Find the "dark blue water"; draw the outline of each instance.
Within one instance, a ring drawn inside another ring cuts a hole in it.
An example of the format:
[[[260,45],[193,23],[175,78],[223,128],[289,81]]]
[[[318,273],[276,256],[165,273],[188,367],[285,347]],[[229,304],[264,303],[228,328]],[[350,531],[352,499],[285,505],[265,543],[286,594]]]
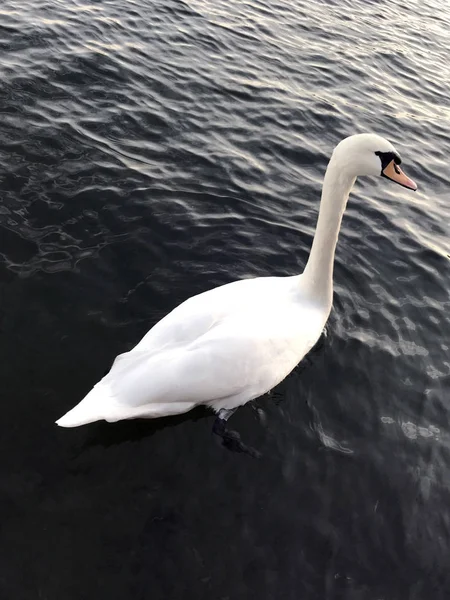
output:
[[[19,600],[171,600],[191,598],[210,600],[414,600],[450,598],[450,510],[450,327],[449,60],[450,10],[444,0],[321,2],[189,0],[115,0],[83,4],[77,1],[4,0],[0,8],[0,348],[1,398],[0,473],[0,598]],[[204,410],[153,422],[98,423],[74,430],[59,430],[53,422],[85,395],[119,353],[130,349],[155,322],[188,296],[235,279],[271,274],[290,275],[303,270],[313,236],[323,175],[332,149],[344,136],[370,130],[390,138],[402,155],[406,172],[420,184],[416,195],[382,180],[359,180],[348,205],[337,251],[334,307],[323,345],[269,396],[257,400],[258,412],[244,406],[232,419],[234,428],[264,455],[260,460],[226,451],[211,434],[213,416]]]

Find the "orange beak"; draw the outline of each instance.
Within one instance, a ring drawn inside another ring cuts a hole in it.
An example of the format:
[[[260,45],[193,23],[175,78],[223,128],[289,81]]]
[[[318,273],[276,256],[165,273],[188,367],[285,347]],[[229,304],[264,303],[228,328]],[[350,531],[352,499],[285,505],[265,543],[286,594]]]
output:
[[[405,174],[395,162],[393,159],[382,171],[382,175],[387,178],[401,185],[406,188],[416,191],[417,189],[417,184]]]

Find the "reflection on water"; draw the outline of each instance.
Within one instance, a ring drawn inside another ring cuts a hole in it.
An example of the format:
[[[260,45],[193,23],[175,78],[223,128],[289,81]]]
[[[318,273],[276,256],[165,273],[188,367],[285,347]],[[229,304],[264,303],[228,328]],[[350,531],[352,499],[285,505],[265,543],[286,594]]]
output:
[[[438,442],[439,440],[440,429],[434,425],[424,426],[419,426],[415,424],[410,421],[398,423],[404,435],[410,439],[414,440],[420,438],[427,438],[434,437]],[[381,419],[382,423],[387,424],[395,424],[394,418],[389,417],[382,417]]]

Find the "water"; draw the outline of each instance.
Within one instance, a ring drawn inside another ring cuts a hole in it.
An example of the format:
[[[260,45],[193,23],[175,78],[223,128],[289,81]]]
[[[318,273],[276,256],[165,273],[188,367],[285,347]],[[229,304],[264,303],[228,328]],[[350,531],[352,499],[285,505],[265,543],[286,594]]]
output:
[[[398,600],[449,597],[450,504],[450,385],[448,128],[450,122],[448,40],[450,8],[439,0],[323,2],[189,0],[81,2],[4,0],[0,12],[0,297],[2,409],[0,448],[0,597],[16,599],[169,599]],[[211,435],[212,415],[200,409],[182,417],[150,422],[100,423],[73,430],[59,430],[52,422],[81,399],[120,353],[132,347],[156,320],[190,295],[235,279],[269,274],[288,275],[303,270],[313,235],[323,174],[332,148],[343,136],[369,130],[387,136],[402,154],[406,172],[420,184],[416,195],[381,179],[359,181],[348,204],[337,252],[334,308],[323,345],[272,393],[258,401],[259,413],[246,406],[233,416],[233,427],[264,454],[260,461],[226,451]]]

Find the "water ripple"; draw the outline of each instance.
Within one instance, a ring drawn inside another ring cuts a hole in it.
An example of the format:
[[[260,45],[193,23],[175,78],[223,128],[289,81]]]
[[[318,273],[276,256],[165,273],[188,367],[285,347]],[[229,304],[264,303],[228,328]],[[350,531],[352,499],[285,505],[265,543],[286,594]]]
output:
[[[11,410],[12,425],[3,436],[8,449],[21,421],[24,441],[53,421],[64,405],[74,404],[98,378],[114,355],[132,346],[149,325],[186,297],[232,279],[268,274],[290,275],[304,269],[317,217],[323,173],[332,148],[344,135],[371,130],[391,138],[404,157],[405,169],[420,183],[416,195],[379,181],[359,180],[351,197],[340,236],[335,269],[335,307],[330,319],[330,335],[311,368],[297,371],[280,387],[283,404],[271,403],[265,432],[268,449],[282,464],[266,476],[271,488],[260,494],[250,491],[238,501],[236,489],[248,489],[247,474],[221,459],[211,472],[224,472],[236,504],[249,514],[236,528],[253,553],[263,548],[247,573],[255,597],[292,597],[292,590],[305,590],[306,582],[328,582],[317,597],[425,597],[427,577],[416,594],[418,574],[428,571],[449,582],[443,549],[449,537],[449,518],[437,519],[448,504],[450,382],[450,209],[448,169],[450,110],[448,105],[450,9],[436,0],[307,2],[306,0],[4,1],[0,10],[0,324],[5,335],[5,389],[18,390]],[[200,489],[215,459],[193,444],[195,419],[146,439],[171,474],[180,456],[193,456],[188,474]],[[270,544],[260,537],[270,514],[289,541]],[[22,450],[38,472],[42,464],[66,473],[56,460],[32,451]],[[161,485],[161,473],[133,458],[138,478]],[[290,550],[274,567],[284,574],[281,582],[264,560],[267,552]],[[47,475],[56,497],[63,497],[68,475]],[[10,496],[33,497],[40,485],[10,487]],[[427,507],[427,520],[418,517],[411,496]],[[382,587],[388,570],[397,568],[392,587]],[[31,398],[41,405],[42,417],[29,410]],[[253,471],[252,490],[265,485]],[[72,506],[47,498],[42,506]],[[15,482],[21,459],[5,481]],[[308,555],[302,571],[293,558]],[[219,529],[226,511],[213,521]],[[266,496],[271,510],[260,510]],[[30,481],[39,482],[40,475],[30,474]],[[220,597],[236,597],[221,589]]]

